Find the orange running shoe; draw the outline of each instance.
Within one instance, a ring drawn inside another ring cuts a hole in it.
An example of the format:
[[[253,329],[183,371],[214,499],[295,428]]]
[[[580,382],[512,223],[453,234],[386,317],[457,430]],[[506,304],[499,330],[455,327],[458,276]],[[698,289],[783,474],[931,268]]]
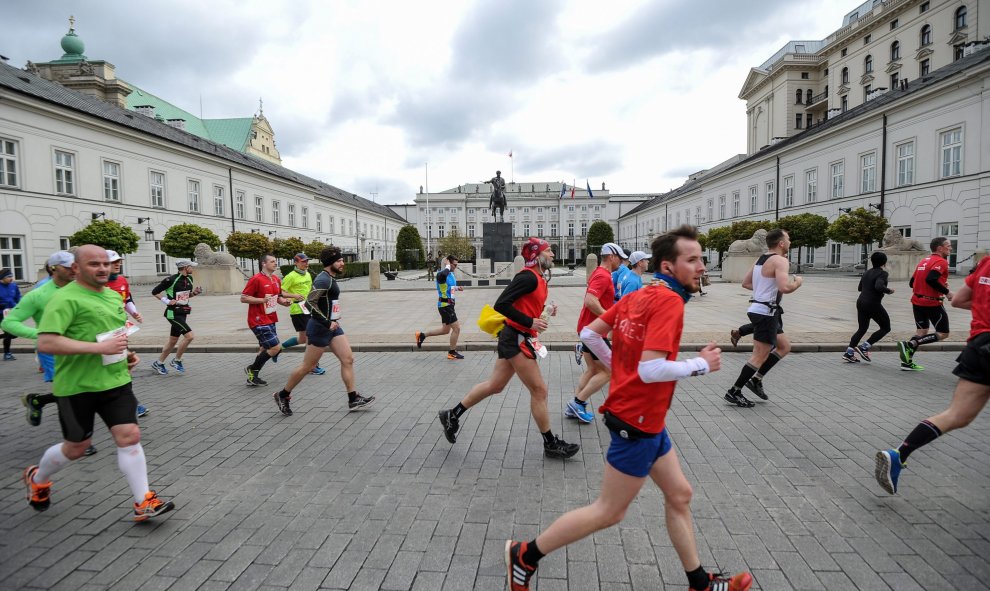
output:
[[[696,590],[692,588],[691,591],[749,591],[753,581],[751,574],[747,572],[743,572],[727,578],[723,573],[709,573],[710,581],[708,586],[704,589]]]
[[[507,540],[505,546],[505,562],[507,570],[508,584],[509,591],[529,591],[529,581],[536,571],[536,567],[531,567],[522,561],[522,555],[525,551],[527,542],[515,542],[511,540]]]
[[[48,509],[50,505],[50,496],[51,482],[40,484],[33,482],[33,477],[38,470],[38,466],[32,465],[25,469],[24,474],[24,479],[28,492],[28,500],[31,507],[40,512]]]
[[[134,520],[139,522],[153,518],[170,511],[175,508],[174,504],[170,501],[163,501],[158,498],[155,491],[150,491],[145,494],[145,498],[143,502],[134,504]]]

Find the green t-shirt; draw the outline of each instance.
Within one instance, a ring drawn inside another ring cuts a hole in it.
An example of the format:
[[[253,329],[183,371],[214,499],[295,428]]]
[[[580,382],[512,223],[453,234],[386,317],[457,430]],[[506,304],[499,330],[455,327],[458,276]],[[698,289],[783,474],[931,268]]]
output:
[[[24,338],[37,339],[37,329],[42,319],[45,307],[58,288],[54,281],[50,280],[43,285],[32,290],[25,294],[17,304],[0,323],[0,329],[16,336]],[[23,324],[26,319],[34,319],[35,327]]]
[[[58,334],[77,341],[96,342],[96,335],[118,329],[126,325],[126,315],[121,297],[107,288],[97,293],[87,289],[74,282],[56,291],[49,301],[38,329],[39,333]],[[131,381],[126,359],[104,366],[101,354],[81,354],[77,355],[56,355],[56,367],[53,388],[54,396],[69,396],[84,392],[101,392],[125,385]]]
[[[286,274],[282,281],[281,286],[283,292],[307,296],[312,288],[312,275],[307,271],[299,272],[298,268],[293,270]],[[290,307],[290,315],[304,313],[297,302],[293,302]]]

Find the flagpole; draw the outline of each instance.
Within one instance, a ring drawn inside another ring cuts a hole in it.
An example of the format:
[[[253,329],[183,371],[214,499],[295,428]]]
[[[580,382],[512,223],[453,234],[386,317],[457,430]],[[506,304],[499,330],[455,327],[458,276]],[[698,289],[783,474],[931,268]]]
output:
[[[427,254],[431,253],[430,242],[431,229],[429,223],[431,212],[429,204],[428,174],[428,161],[425,164],[425,175],[426,207],[426,214],[427,250]]]
[[[514,185],[514,167],[513,152],[511,149],[509,154],[510,162],[510,169],[511,181]]]

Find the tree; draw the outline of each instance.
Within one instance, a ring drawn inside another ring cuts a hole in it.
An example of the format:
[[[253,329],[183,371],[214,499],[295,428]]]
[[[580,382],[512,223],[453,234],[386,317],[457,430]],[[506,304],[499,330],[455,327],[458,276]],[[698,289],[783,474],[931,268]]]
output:
[[[841,215],[828,226],[826,234],[829,239],[843,244],[858,245],[868,245],[882,240],[884,234],[889,226],[889,222],[881,215],[869,211],[862,206],[852,211]]]
[[[467,237],[461,236],[455,228],[450,234],[440,239],[438,245],[439,252],[445,255],[453,255],[459,260],[473,260],[475,248]]]
[[[419,268],[422,266],[426,258],[425,252],[421,238],[416,227],[411,225],[406,225],[400,229],[396,238],[396,256],[406,269]]]
[[[721,226],[710,230],[707,234],[707,247],[717,252],[719,261],[722,261],[724,254],[734,240],[730,226]]]
[[[614,234],[611,225],[602,220],[597,220],[590,225],[587,234],[587,247],[589,252],[600,249],[602,245],[610,242],[614,242]]]
[[[205,243],[215,250],[219,248],[221,244],[219,237],[211,230],[194,224],[185,223],[172,226],[167,230],[161,242],[161,248],[164,253],[172,257],[190,259],[194,257],[194,251],[196,246],[201,243]]]
[[[698,232],[698,241],[702,250],[706,250],[708,247],[708,238],[707,234]]]
[[[731,234],[734,240],[748,240],[753,237],[756,231],[762,229],[769,231],[777,227],[776,223],[769,220],[743,220],[731,223]]]
[[[89,225],[81,229],[69,237],[70,244],[79,245],[91,244],[115,251],[122,255],[134,253],[138,250],[139,237],[133,230],[113,220],[100,219],[92,221]]]
[[[299,237],[290,237],[285,239],[277,238],[272,242],[272,254],[279,259],[292,260],[295,255],[300,252],[304,252],[305,244]]]
[[[330,246],[319,240],[314,240],[304,245],[302,250],[307,256],[314,259],[318,259],[322,250],[328,246]]]
[[[823,247],[827,244],[827,236],[828,220],[824,216],[807,213],[783,217],[778,220],[779,227],[787,231],[791,242],[791,248],[798,248],[797,272],[801,272],[802,252],[804,248],[813,249]]]
[[[231,232],[228,236],[226,242],[227,251],[233,256],[240,258],[256,259],[262,255],[271,252],[272,248],[271,243],[267,237],[259,233],[241,232]]]

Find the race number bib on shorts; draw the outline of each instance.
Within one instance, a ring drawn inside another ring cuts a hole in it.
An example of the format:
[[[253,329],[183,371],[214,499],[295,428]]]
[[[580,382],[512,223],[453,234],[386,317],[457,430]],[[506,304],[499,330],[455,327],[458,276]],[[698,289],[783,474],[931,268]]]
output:
[[[178,305],[187,305],[189,301],[190,297],[190,291],[184,290],[185,291],[180,291],[175,294],[175,300]]]
[[[101,342],[123,335],[129,336],[139,330],[138,326],[129,321],[123,326],[114,330],[99,334],[95,337],[97,342]],[[102,363],[104,366],[114,364],[126,359],[127,354],[126,350],[118,354],[106,355],[102,355]]]
[[[312,313],[309,309],[305,300],[298,302],[298,305],[300,309],[303,314],[309,315]]]
[[[265,299],[265,307],[264,309],[266,314],[271,314],[275,312],[277,308],[277,295],[266,295],[264,299]]]
[[[331,305],[331,309],[330,320],[337,320],[341,317],[341,313],[340,304],[339,300],[332,300]]]

